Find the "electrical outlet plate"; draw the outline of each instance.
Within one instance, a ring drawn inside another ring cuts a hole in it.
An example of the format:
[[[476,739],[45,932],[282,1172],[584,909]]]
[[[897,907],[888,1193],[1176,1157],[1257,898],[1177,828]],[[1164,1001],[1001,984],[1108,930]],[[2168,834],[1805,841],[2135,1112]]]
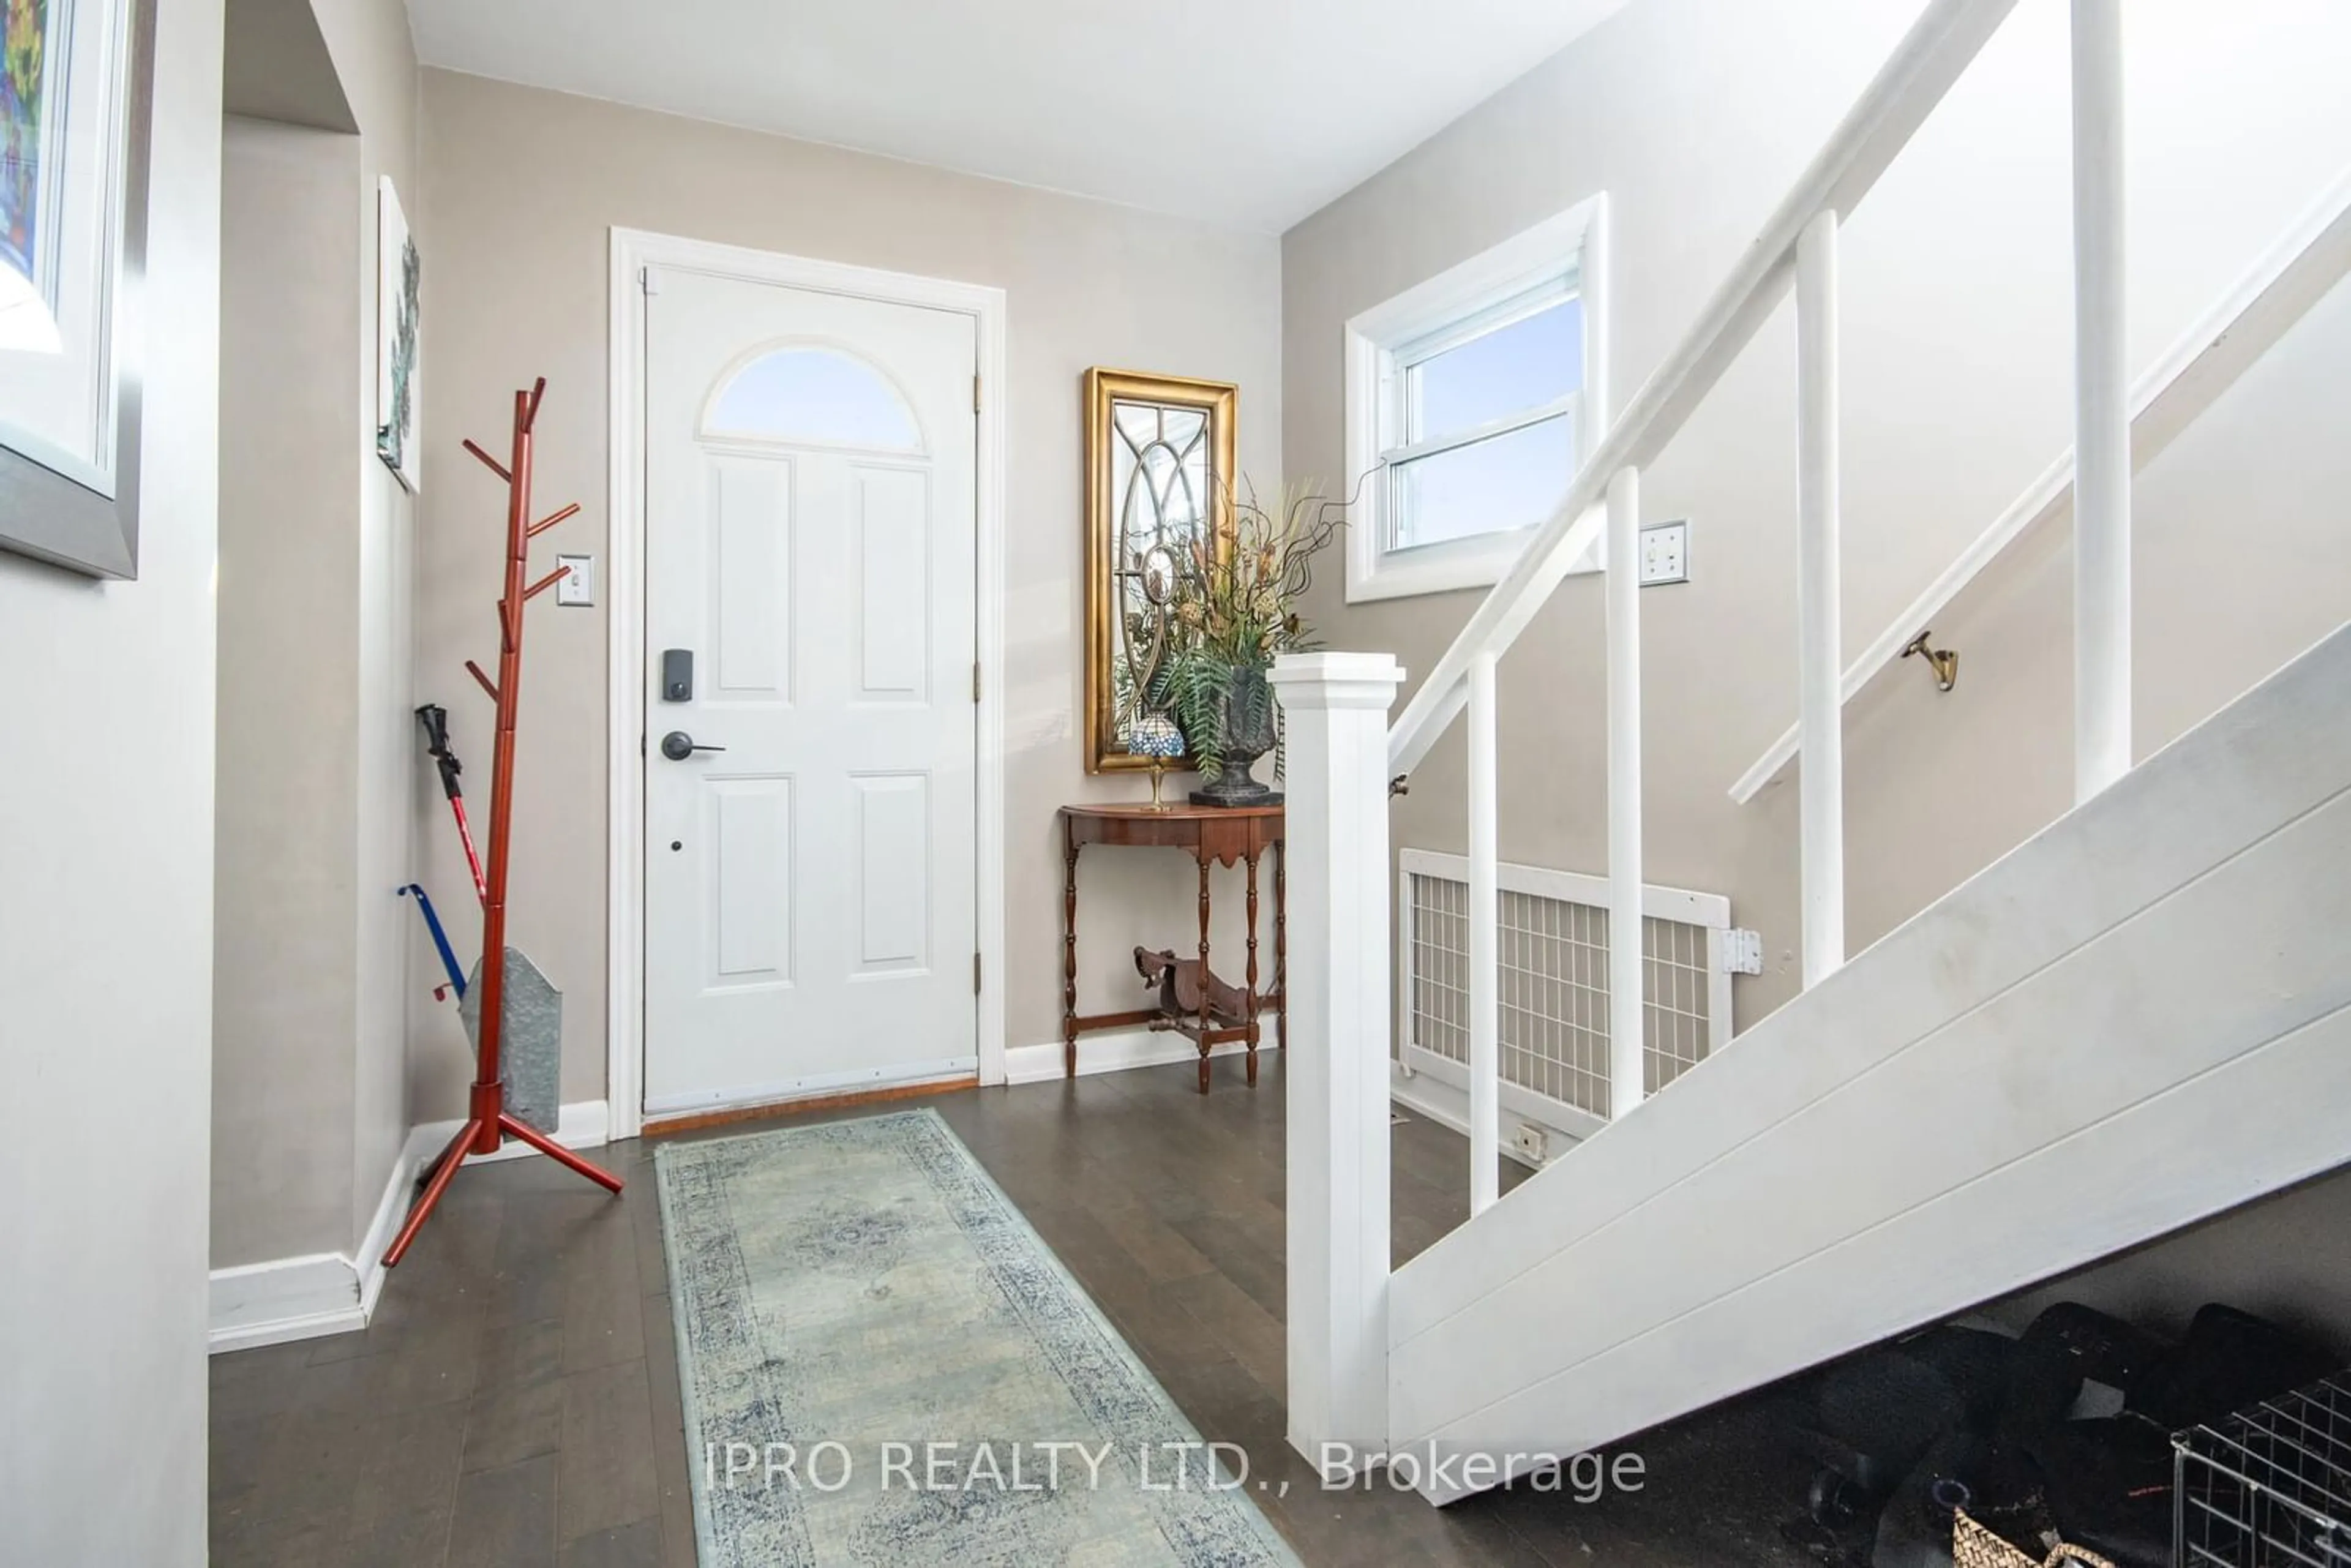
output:
[[[1688,581],[1688,522],[1685,519],[1651,525],[1639,530],[1639,582],[1642,587]]]
[[[593,606],[593,558],[587,555],[564,554],[557,557],[557,565],[569,569],[556,586],[559,606]]]

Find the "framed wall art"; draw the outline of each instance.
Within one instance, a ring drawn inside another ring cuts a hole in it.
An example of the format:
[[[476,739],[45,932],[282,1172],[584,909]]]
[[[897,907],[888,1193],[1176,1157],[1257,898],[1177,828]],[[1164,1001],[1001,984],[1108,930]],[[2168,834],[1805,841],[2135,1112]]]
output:
[[[417,438],[417,415],[421,392],[420,260],[395,188],[388,176],[380,184],[376,453],[409,493],[418,492],[421,481],[421,454]]]
[[[1144,769],[1166,761],[1146,734],[1137,745],[1137,727],[1160,735],[1174,728],[1158,680],[1170,631],[1171,598],[1179,557],[1200,544],[1215,549],[1230,524],[1224,491],[1235,482],[1237,389],[1234,384],[1094,368],[1086,371],[1084,436],[1086,530],[1086,765],[1088,773]]]
[[[136,577],[139,518],[141,279],[144,263],[155,0],[0,0],[0,548],[98,577]]]

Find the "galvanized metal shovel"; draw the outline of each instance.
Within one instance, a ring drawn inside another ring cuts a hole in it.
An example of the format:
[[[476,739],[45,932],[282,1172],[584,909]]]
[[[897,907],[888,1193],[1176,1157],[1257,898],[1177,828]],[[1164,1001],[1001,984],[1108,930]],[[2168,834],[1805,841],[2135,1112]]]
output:
[[[512,945],[506,946],[499,1067],[506,1111],[552,1137],[559,1121],[562,994],[527,955]],[[467,1034],[478,1056],[480,1043],[481,967],[478,961],[459,1009]]]

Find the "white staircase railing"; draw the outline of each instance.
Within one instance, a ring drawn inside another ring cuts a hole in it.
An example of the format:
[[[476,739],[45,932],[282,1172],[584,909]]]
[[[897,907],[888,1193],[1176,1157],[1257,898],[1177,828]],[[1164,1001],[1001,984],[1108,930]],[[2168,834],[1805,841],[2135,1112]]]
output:
[[[2012,10],[2015,0],[1933,0],[1726,280],[1591,454],[1561,507],[1475,612],[1386,736],[1384,763],[1369,739],[1404,674],[1386,655],[1319,654],[1281,659],[1272,678],[1288,716],[1291,922],[1291,1022],[1300,1044],[1288,1085],[1290,1440],[1327,1469],[1349,1469],[1388,1441],[1387,1067],[1389,1055],[1387,780],[1410,773],[1464,709],[1468,709],[1472,1207],[1492,1202],[1498,1147],[1494,665],[1606,528],[1610,928],[1641,930],[1639,609],[1634,578],[1640,470],[1655,462],[1793,284],[1797,291],[1803,977],[1808,986],[1837,968],[1844,956],[1837,458],[1837,244],[1840,226]],[[2129,391],[2124,361],[2120,0],[2073,0],[2077,509],[2077,791],[2085,799],[2129,768]],[[1615,942],[1609,967],[1616,1115],[1639,1105],[1644,1001],[1638,943]]]

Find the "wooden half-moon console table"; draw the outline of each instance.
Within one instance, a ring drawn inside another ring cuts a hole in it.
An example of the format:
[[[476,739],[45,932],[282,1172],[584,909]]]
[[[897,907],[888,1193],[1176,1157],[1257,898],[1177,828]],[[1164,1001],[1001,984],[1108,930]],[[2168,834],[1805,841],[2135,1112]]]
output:
[[[1260,1013],[1270,1009],[1276,1014],[1278,1043],[1286,1047],[1286,898],[1282,809],[1280,805],[1238,808],[1121,805],[1068,805],[1061,809],[1065,856],[1063,1029],[1066,1077],[1077,1076],[1077,1040],[1081,1033],[1142,1026],[1181,1033],[1195,1042],[1199,1052],[1198,1088],[1205,1094],[1210,1087],[1210,1052],[1216,1045],[1236,1040],[1247,1043],[1247,1082],[1257,1083]],[[1087,1016],[1077,1013],[1077,868],[1080,852],[1087,844],[1174,848],[1192,853],[1198,864],[1198,961],[1203,971],[1208,970],[1211,865],[1242,862],[1246,868],[1248,929],[1243,1017],[1221,1019],[1211,1011],[1207,985],[1201,985],[1197,1015],[1175,1013],[1159,1007]],[[1259,862],[1269,848],[1274,859],[1275,950],[1274,988],[1261,995],[1258,989]]]

